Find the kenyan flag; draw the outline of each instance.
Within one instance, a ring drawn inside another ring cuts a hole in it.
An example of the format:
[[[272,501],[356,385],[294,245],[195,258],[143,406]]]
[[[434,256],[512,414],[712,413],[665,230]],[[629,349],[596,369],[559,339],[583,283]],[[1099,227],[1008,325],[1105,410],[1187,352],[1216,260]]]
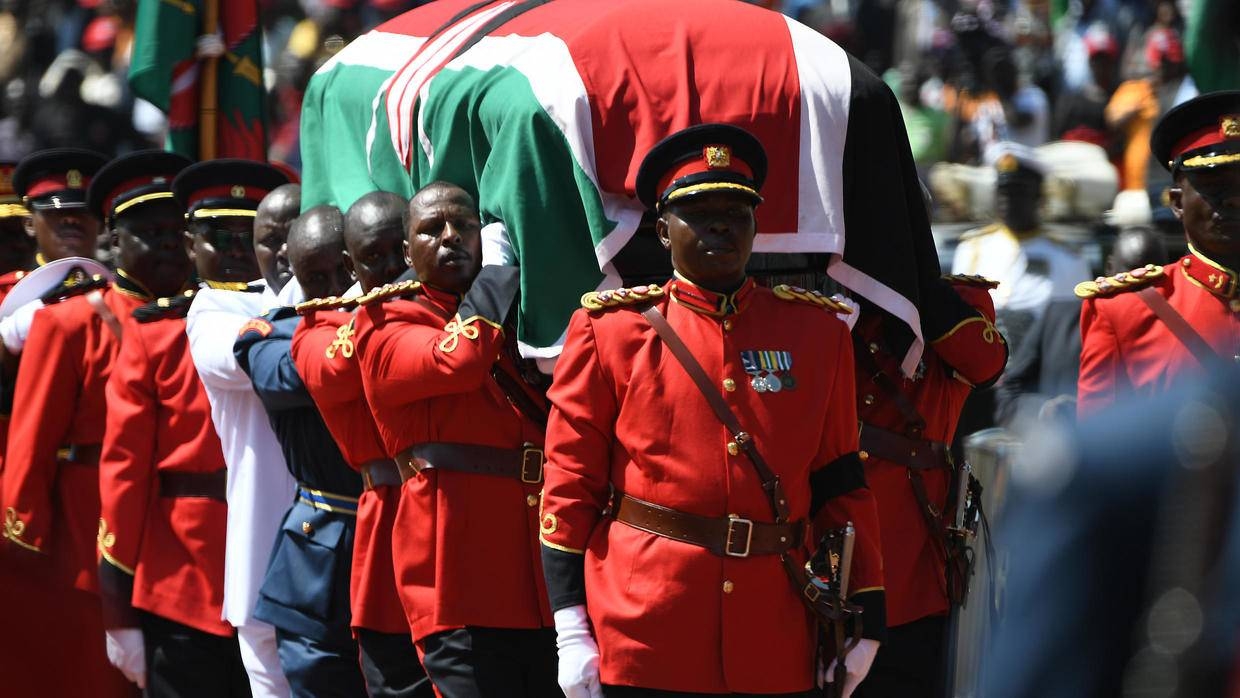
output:
[[[922,349],[916,305],[920,283],[940,273],[896,100],[875,76],[827,39],[777,13],[733,0],[617,0],[603,3],[596,0],[441,0],[406,13],[353,42],[314,75],[307,92],[302,113],[303,208],[330,202],[344,209],[365,193],[378,188],[406,195],[437,179],[458,183],[476,196],[485,223],[502,222],[513,241],[523,273],[518,338],[526,356],[554,356],[582,292],[621,283],[612,263],[634,234],[644,212],[632,194],[637,170],[648,149],[668,134],[696,123],[725,122],[743,126],[761,140],[772,162],[758,216],[757,252],[832,253],[829,274],[909,323],[911,371]]]
[[[266,161],[265,96],[262,76],[261,37],[255,0],[138,0],[138,5],[129,80],[134,93],[164,111],[169,119],[168,149],[196,160],[202,158],[200,120],[203,106],[202,73],[210,68],[216,75],[214,157],[235,157]],[[201,61],[195,57],[196,39],[205,32],[203,18],[218,12],[218,26],[227,47],[226,53],[218,59]]]

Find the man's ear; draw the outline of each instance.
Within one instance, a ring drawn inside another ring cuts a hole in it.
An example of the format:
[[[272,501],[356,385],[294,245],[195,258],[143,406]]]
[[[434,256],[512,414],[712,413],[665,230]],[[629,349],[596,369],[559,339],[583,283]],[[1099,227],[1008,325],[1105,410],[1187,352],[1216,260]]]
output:
[[[353,281],[357,281],[358,279],[353,260],[351,256],[347,250],[342,252],[342,261],[344,267]]]
[[[27,215],[23,220],[23,227],[27,235],[32,238],[36,238],[36,233],[33,221],[33,215]]]
[[[409,268],[413,268],[413,262],[410,255],[410,246],[407,239],[402,242],[402,246],[404,258],[406,264]]]
[[[191,261],[195,261],[194,240],[194,235],[188,230],[183,230],[183,242],[187,253]]]
[[[114,250],[119,249],[119,234],[115,228],[111,228],[109,232],[109,243]]]
[[[670,249],[670,240],[669,227],[663,215],[661,214],[655,219],[655,230],[658,240],[665,249]]]
[[[1183,188],[1178,182],[1167,190],[1168,205],[1177,219],[1182,221],[1183,211]]]

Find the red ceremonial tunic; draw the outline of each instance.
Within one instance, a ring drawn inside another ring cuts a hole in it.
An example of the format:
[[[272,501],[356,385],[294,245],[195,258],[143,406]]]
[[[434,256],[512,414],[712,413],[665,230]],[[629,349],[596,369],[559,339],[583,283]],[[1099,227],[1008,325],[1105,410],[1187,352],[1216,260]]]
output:
[[[439,631],[468,626],[533,629],[552,625],[537,540],[540,484],[525,484],[513,478],[431,469],[403,484],[393,537],[394,561],[401,598],[415,641]],[[490,374],[494,365],[516,376],[516,369],[504,348],[504,332],[485,322],[470,323],[458,331],[445,330],[459,303],[454,295],[423,287],[414,296],[369,303],[358,310],[355,341],[366,395],[388,455],[393,456],[414,445],[427,442],[451,442],[520,450],[526,443],[542,448],[543,431],[512,404]]]
[[[35,314],[24,349],[16,383],[15,404],[21,407],[13,413],[3,475],[6,537],[17,546],[50,555],[58,583],[97,593],[96,539],[99,527],[99,484],[98,457],[105,426],[105,387],[120,341],[88,301],[88,294],[48,305]],[[119,321],[129,317],[134,309],[148,300],[112,286],[101,291],[103,301]]]
[[[353,313],[335,310],[319,310],[306,313],[292,340],[291,351],[297,370],[348,463],[357,470],[367,462],[389,457],[380,438],[363,389],[361,367],[352,342]],[[392,533],[400,497],[400,487],[380,485],[362,492],[358,506],[351,573],[351,598],[352,626],[392,634],[410,632],[397,590],[393,561]],[[350,334],[343,339],[338,333],[346,325]]]
[[[213,473],[226,468],[205,390],[190,358],[184,318],[166,317],[147,321],[130,319],[125,325],[121,356],[107,383],[107,424],[100,467],[101,512],[98,527],[98,551],[105,563],[132,577],[132,598],[115,600],[214,635],[231,636],[234,629],[221,619],[224,578],[224,554],[227,507],[224,501],[200,496],[171,497],[160,494],[160,475],[168,473]]]
[[[718,518],[734,514],[762,523],[775,520],[755,469],[741,451],[729,447],[732,438],[685,371],[644,318],[631,306],[573,314],[552,388],[541,534],[545,546],[584,554],[587,606],[601,653],[602,683],[704,693],[780,693],[810,690],[814,682],[815,640],[812,621],[776,555],[720,557],[703,548],[658,536],[602,516],[613,490],[686,513]],[[821,307],[778,298],[749,279],[733,296],[723,297],[679,279],[669,282],[655,304],[704,368],[783,485],[794,522],[810,517],[811,475],[858,450],[851,339],[846,325]],[[854,522],[857,532],[850,593],[872,591],[883,587],[877,514],[871,492],[861,482],[826,502],[813,523],[818,531]],[[752,385],[741,352],[784,352],[795,387],[759,393]],[[800,562],[819,539],[816,535],[792,555]]]
[[[959,322],[943,336],[933,339],[924,353],[919,378],[911,380],[900,373],[900,358],[887,350],[882,341],[882,316],[878,313],[863,314],[854,332],[861,350],[868,352],[875,366],[892,381],[926,423],[918,438],[950,444],[965,401],[975,384],[990,382],[1003,370],[1008,351],[1002,335],[994,328],[995,312],[988,285],[955,282],[952,287],[978,314]],[[886,585],[887,623],[892,627],[949,611],[944,553],[936,544],[912,487],[908,465],[867,454],[865,460],[866,480],[875,497],[883,532],[882,549]],[[906,435],[907,417],[874,379],[867,362],[858,359],[856,376],[858,417],[862,423]],[[939,513],[945,512],[952,473],[945,468],[919,469],[929,501]]]
[[[1081,317],[1082,345],[1080,374],[1078,384],[1078,414],[1092,414],[1122,399],[1133,397],[1146,398],[1162,394],[1186,378],[1203,378],[1207,375],[1200,363],[1136,293],[1143,287],[1153,287],[1226,362],[1240,361],[1240,278],[1236,272],[1214,262],[1190,247],[1190,252],[1174,264],[1166,266],[1153,282],[1113,286],[1084,300]]]

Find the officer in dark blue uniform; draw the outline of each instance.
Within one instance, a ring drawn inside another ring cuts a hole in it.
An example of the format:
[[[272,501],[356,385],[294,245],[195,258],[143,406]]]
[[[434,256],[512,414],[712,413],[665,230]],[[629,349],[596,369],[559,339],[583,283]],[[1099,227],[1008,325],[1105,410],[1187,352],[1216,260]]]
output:
[[[255,390],[265,406],[291,472],[299,484],[276,541],[254,616],[276,627],[280,661],[295,696],[364,696],[366,691],[358,662],[358,650],[350,630],[350,574],[357,505],[363,486],[359,475],[349,468],[297,372],[290,354],[291,339],[301,318],[292,307],[282,307],[250,322],[242,330],[233,348],[239,364],[251,378]],[[294,222],[287,244],[295,275],[309,297],[323,297],[342,293],[351,281],[343,265],[342,217],[335,207],[321,206],[310,210]]]

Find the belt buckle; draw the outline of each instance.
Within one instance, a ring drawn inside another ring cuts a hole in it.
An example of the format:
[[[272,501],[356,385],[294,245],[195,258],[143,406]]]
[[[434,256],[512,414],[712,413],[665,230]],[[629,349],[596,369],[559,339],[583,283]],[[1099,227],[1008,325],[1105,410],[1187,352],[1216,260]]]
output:
[[[812,581],[807,582],[803,590],[803,594],[811,604],[817,604],[823,593],[823,589]]]
[[[527,443],[522,452],[521,471],[520,478],[523,483],[530,484],[538,484],[542,482],[543,478],[544,454],[543,450],[532,446],[533,445]]]
[[[754,527],[753,520],[731,515],[728,518],[728,528],[724,551],[726,555],[734,557],[744,558],[749,556]],[[744,525],[744,539],[743,548],[737,548],[738,539],[737,524]]]
[[[371,466],[364,466],[361,473],[362,477],[364,490],[368,491],[375,489],[374,479],[373,479]]]
[[[402,485],[409,480],[419,475],[423,469],[423,465],[419,463],[419,459],[409,454],[398,454],[395,459]]]

